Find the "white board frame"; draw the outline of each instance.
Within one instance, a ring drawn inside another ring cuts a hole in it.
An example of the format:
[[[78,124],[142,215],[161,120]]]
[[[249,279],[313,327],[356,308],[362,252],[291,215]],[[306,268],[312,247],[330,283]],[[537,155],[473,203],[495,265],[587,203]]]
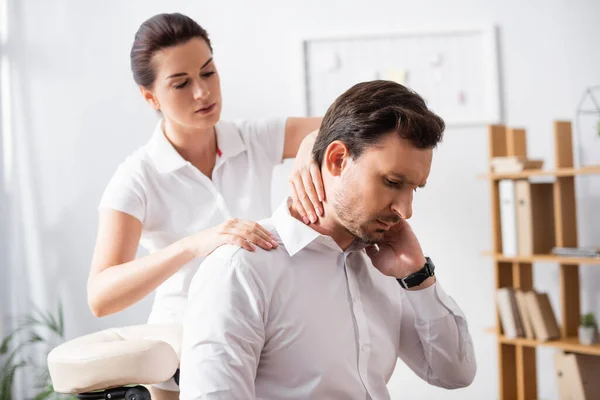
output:
[[[308,64],[308,56],[307,51],[309,43],[319,41],[344,40],[361,40],[404,37],[425,36],[438,36],[462,34],[479,34],[484,45],[484,62],[485,100],[485,110],[481,117],[470,119],[460,119],[444,118],[447,126],[474,126],[494,124],[502,124],[504,119],[502,103],[501,86],[498,46],[498,28],[494,25],[488,26],[480,26],[457,28],[417,29],[402,31],[364,31],[360,34],[355,31],[347,32],[314,33],[301,35],[298,41],[299,60],[301,67],[300,75],[302,107],[303,115],[309,115]]]

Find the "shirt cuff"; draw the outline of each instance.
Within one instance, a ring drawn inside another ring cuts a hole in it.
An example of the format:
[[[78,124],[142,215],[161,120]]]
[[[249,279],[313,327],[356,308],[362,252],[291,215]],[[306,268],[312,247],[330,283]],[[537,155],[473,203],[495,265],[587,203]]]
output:
[[[417,319],[423,321],[437,320],[446,316],[450,313],[457,316],[464,317],[460,309],[451,297],[447,295],[437,280],[434,284],[424,289],[411,291],[407,290],[404,291],[414,310]]]

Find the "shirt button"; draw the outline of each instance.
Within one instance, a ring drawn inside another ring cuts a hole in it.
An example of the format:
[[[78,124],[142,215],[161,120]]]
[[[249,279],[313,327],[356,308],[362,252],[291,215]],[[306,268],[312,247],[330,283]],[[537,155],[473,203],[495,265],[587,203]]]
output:
[[[366,344],[362,344],[361,347],[361,351],[366,352],[368,349],[368,345]]]
[[[359,301],[359,297],[355,295],[351,297],[353,298],[352,299],[353,303],[358,303]]]

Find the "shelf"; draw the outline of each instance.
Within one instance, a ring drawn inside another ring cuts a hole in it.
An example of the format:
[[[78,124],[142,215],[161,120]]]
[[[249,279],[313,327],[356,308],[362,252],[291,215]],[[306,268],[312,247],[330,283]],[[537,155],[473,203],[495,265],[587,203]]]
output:
[[[480,178],[493,180],[510,179],[524,179],[532,177],[542,176],[565,177],[569,177],[579,175],[600,174],[600,165],[596,166],[591,166],[579,168],[562,168],[554,170],[527,170],[517,173],[502,173],[496,174],[496,173],[480,175]]]
[[[580,265],[600,265],[600,257],[569,257],[552,254],[548,248],[543,254],[506,256],[502,254],[502,221],[499,182],[503,180],[522,180],[531,182],[552,181],[553,219],[552,225],[547,218],[531,218],[531,229],[555,230],[556,247],[578,247],[577,232],[577,176],[600,175],[600,164],[577,168],[574,164],[572,127],[570,121],[553,121],[554,165],[545,165],[547,169],[542,168],[510,173],[501,173],[491,168],[480,177],[488,180],[491,216],[492,251],[483,254],[493,258],[495,288],[516,288],[525,292],[535,290],[534,263],[551,263],[561,266],[556,282],[560,303],[559,318],[561,322],[560,333],[565,336],[557,340],[545,341],[523,338],[507,339],[500,329],[502,318],[496,304],[496,329],[485,329],[494,335],[494,339],[498,344],[498,368],[499,396],[494,397],[505,399],[526,400],[538,398],[537,359],[535,349],[547,347],[568,352],[600,356],[600,344],[580,345],[577,335],[581,315],[580,298]],[[489,160],[499,157],[528,157],[525,129],[490,124],[488,128]],[[533,213],[530,206],[520,218],[525,218]]]
[[[569,337],[556,340],[542,341],[522,338],[508,339],[503,336],[498,336],[499,343],[512,344],[530,347],[548,347],[560,349],[564,351],[577,353],[581,354],[596,355],[600,356],[600,344],[596,343],[591,345],[581,345],[577,337]]]
[[[529,347],[545,347],[558,348],[570,352],[593,355],[600,355],[600,343],[596,343],[591,345],[581,345],[577,337],[569,337],[556,340],[544,341],[523,338],[509,339],[501,335],[498,335],[498,341],[502,343],[518,345]],[[485,329],[486,333],[498,334],[496,328],[492,327],[489,327]]]
[[[496,261],[507,262],[511,262],[532,263],[539,262],[556,263],[566,265],[593,264],[600,265],[600,257],[573,257],[559,256],[550,254],[546,255],[520,256],[505,256],[501,254],[495,254],[491,252],[483,252],[482,255],[493,257]]]

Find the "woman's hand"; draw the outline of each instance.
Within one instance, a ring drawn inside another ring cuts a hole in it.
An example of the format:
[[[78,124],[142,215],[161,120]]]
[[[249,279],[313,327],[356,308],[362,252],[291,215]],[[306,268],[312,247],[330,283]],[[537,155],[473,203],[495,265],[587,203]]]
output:
[[[218,247],[224,244],[235,244],[249,251],[254,251],[257,245],[266,250],[275,249],[278,245],[275,237],[257,222],[241,220],[233,218],[215,227],[208,229],[186,238],[186,246],[193,252],[195,257],[203,256],[207,256]]]
[[[325,199],[325,194],[319,165],[312,159],[312,150],[318,131],[315,131],[305,137],[301,144],[296,157],[292,171],[289,177],[289,181],[292,199],[295,207],[303,219],[304,223],[316,222],[318,217],[323,215],[323,208],[322,203]]]

